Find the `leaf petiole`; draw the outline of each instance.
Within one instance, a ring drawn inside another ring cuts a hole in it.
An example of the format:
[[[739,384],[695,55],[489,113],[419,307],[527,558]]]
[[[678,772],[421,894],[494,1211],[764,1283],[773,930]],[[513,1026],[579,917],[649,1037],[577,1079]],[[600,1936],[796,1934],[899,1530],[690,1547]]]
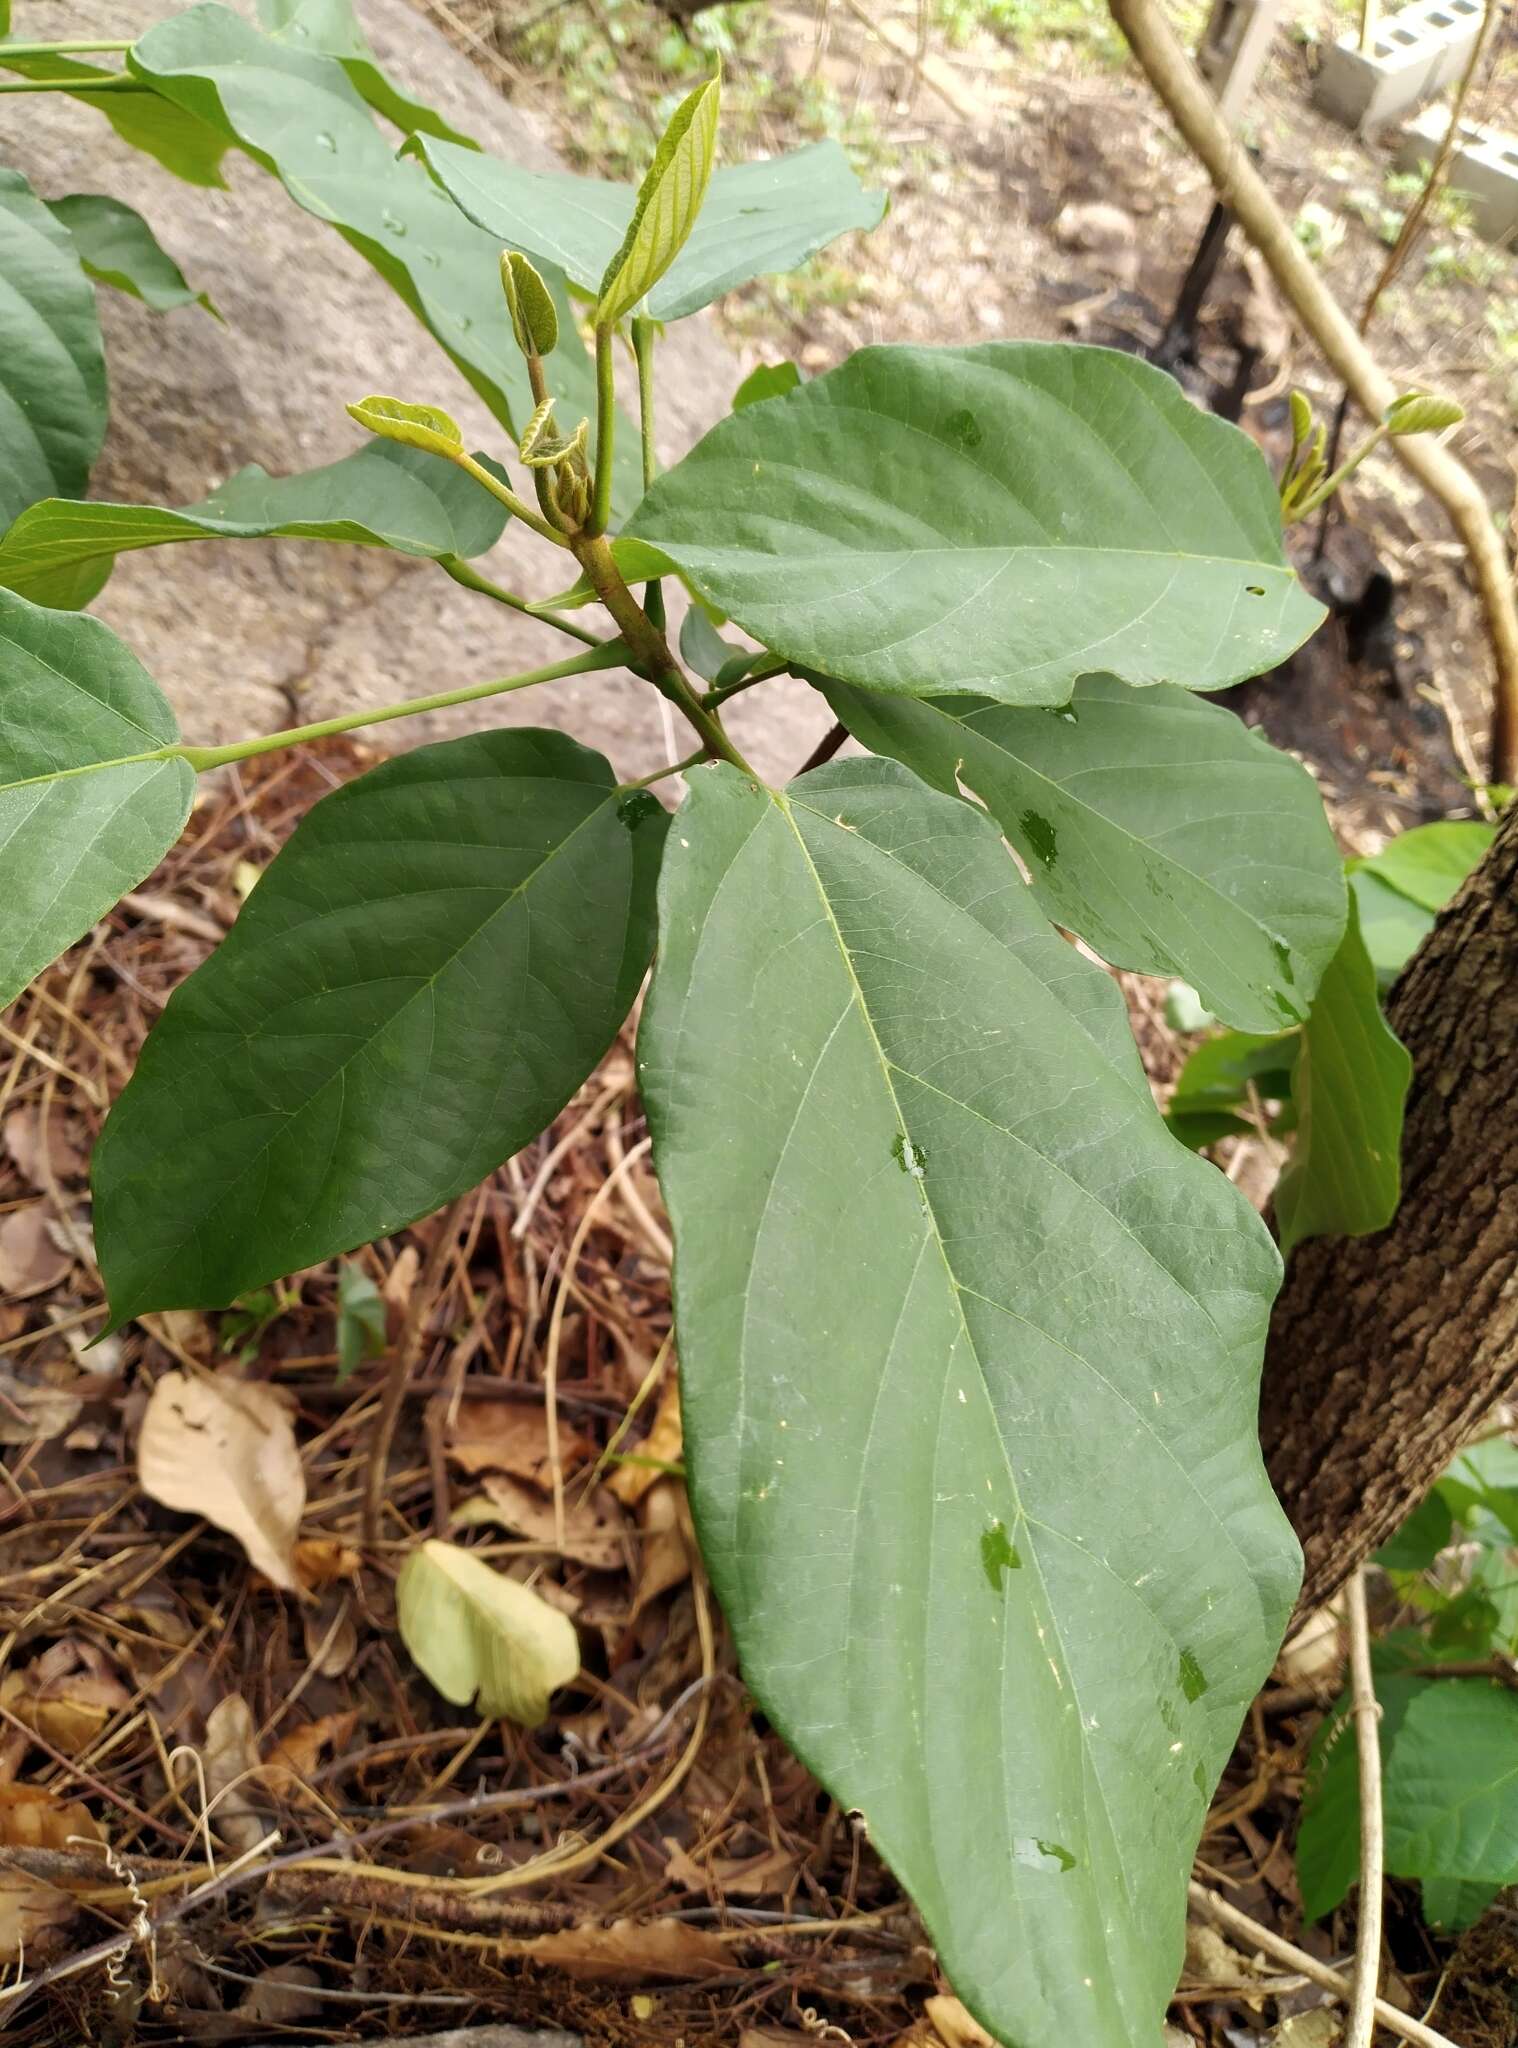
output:
[[[441,568],[460,586],[490,597],[494,600],[525,615],[545,622],[588,646],[600,646],[606,644],[596,635],[550,607],[537,605],[512,593],[477,572],[456,554],[436,557]]]
[[[533,509],[511,489],[465,451],[439,448],[436,452],[443,453],[488,491],[516,517],[532,529],[558,546],[567,548],[569,543],[565,535]]]
[[[595,353],[597,405],[594,493],[590,518],[585,529],[587,537],[594,539],[604,535],[610,522],[611,514],[615,436],[615,402],[613,346],[614,330],[611,324],[601,324],[595,329]]]
[[[178,741],[156,749],[107,760],[86,763],[0,785],[0,795],[128,765],[184,760],[198,773],[274,751],[336,735],[370,725],[457,706],[582,673],[624,664],[628,652],[620,641],[608,641],[559,663],[517,675],[349,714],[218,747],[194,747]]]

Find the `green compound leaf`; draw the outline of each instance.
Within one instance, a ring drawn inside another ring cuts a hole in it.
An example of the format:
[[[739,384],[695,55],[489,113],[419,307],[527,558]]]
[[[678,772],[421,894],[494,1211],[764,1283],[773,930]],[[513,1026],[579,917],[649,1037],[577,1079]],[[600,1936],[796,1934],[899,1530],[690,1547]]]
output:
[[[852,684],[924,697],[968,692],[1012,704],[1064,704],[1081,674],[1110,671],[1126,682],[1217,689],[1268,668],[1301,643],[1325,615],[1284,562],[1276,490],[1257,447],[1238,430],[1197,410],[1164,373],[1112,351],[1075,345],[998,343],[966,349],[864,348],[832,372],[720,422],[680,464],[655,481],[626,530],[666,552],[712,602],[776,654]]]
[[[188,304],[198,304],[219,319],[209,295],[190,286],[172,257],[162,248],[147,221],[131,207],[104,194],[74,194],[48,202],[48,209],[69,233],[83,268],[91,278],[139,299],[155,311],[169,311]]]
[[[175,841],[188,817],[195,777],[184,760],[142,760],[75,776],[58,772],[173,746],[180,737],[171,707],[129,650],[100,621],[43,610],[0,590],[0,848],[6,885],[0,904],[0,1008],[11,1002],[32,979],[150,873]]]
[[[1376,1680],[1382,1755],[1386,1870],[1392,1876],[1497,1888],[1518,1881],[1518,1694],[1481,1679],[1429,1678],[1381,1674]],[[1304,1910],[1309,1919],[1319,1919],[1340,1903],[1358,1877],[1358,1759],[1345,1701],[1321,1726],[1310,1761],[1296,1856]],[[1473,1897],[1445,1894],[1436,1901],[1446,1910],[1469,1911]]]
[[[94,501],[43,500],[23,513],[0,543],[0,584],[56,608],[73,609],[88,603],[105,583],[118,553],[146,547],[207,539],[283,537],[385,547],[413,556],[473,558],[490,550],[508,518],[504,507],[449,461],[421,451],[377,440],[332,464],[293,477],[272,478],[258,465],[247,466],[201,503],[180,510]]]
[[[824,685],[835,714],[873,751],[892,755],[948,795],[962,782],[982,800],[1024,859],[1042,908],[1116,966],[1188,980],[1215,1014],[1248,1031],[1267,1032],[1300,1020],[1339,943],[1347,914],[1340,858],[1312,777],[1231,714],[1170,685],[1136,690],[1106,675],[1080,681],[1066,716],[969,699],[920,700]]]
[[[1400,1196],[1400,1152],[1404,1104],[1413,1069],[1410,1056],[1385,1021],[1378,1000],[1376,973],[1360,934],[1353,895],[1344,939],[1318,990],[1303,1029],[1292,1085],[1299,1121],[1292,1157],[1276,1185],[1274,1205],[1283,1254],[1308,1237],[1331,1234],[1362,1235],[1384,1228],[1394,1216]]]
[[[861,1810],[872,1842],[916,1899],[961,1996],[1001,2040],[1109,2048],[1155,2043],[1181,1961],[1186,1877],[1209,1795],[1283,1630],[1297,1578],[1297,1550],[1261,1471],[1255,1409],[1264,1326],[1280,1268],[1262,1225],[1226,1179],[1171,1140],[1153,1109],[1116,986],[1045,923],[989,821],[886,761],[831,765],[775,796],[723,765],[692,770],[661,882],[659,958],[640,1036],[640,1077],[675,1235],[685,1443],[702,1548],[755,1697],[841,1804]]]
[[[619,791],[606,761],[556,733],[501,730],[428,747],[386,762],[317,804],[263,876],[223,946],[173,995],[95,1149],[96,1235],[115,1325],[152,1307],[224,1305],[252,1288],[390,1232],[475,1185],[546,1125],[594,1067],[627,1014],[652,951],[653,889],[666,815],[648,794]]]
[[[601,280],[595,318],[598,326],[613,324],[645,302],[650,291],[667,272],[690,237],[703,203],[714,165],[720,110],[720,75],[693,90],[678,107],[658,145],[654,159],[641,184],[623,241],[614,253]]]
[[[478,148],[471,138],[452,127],[436,110],[402,92],[378,64],[348,0],[258,0],[259,21],[267,31],[291,44],[339,60],[350,81],[367,104],[406,135],[423,132],[468,149]]]
[[[885,195],[862,189],[840,144],[828,140],[778,158],[714,171],[691,236],[649,295],[650,316],[667,322],[684,317],[754,278],[796,268],[841,234],[877,225],[885,210]],[[537,260],[555,265],[582,289],[594,293],[628,231],[636,200],[631,187],[559,173],[534,174],[479,153],[425,141],[414,147],[468,219]]]
[[[470,224],[415,162],[398,160],[339,62],[279,37],[266,37],[214,0],[203,1],[149,29],[127,56],[132,72],[235,143],[280,179],[298,206],[332,225],[373,266],[435,337],[498,419],[509,426],[530,416],[533,403],[526,370],[501,306],[498,240]],[[560,346],[550,360],[549,378],[569,417],[595,413],[594,375],[570,309],[561,276],[547,279],[560,312]],[[619,495],[627,505],[636,501],[640,484],[635,431],[620,436]]]
[[[18,172],[0,168],[0,467],[0,522],[7,524],[30,502],[56,494],[82,495],[105,432],[108,411],[106,372],[94,293],[68,233]]]
[[[70,94],[78,104],[104,116],[118,136],[130,146],[144,152],[185,183],[208,188],[224,187],[221,165],[229,144],[227,138],[166,98],[151,94],[89,91],[90,82],[115,75],[107,67],[63,57],[8,58],[0,46],[0,68],[31,79],[82,81],[87,89]]]

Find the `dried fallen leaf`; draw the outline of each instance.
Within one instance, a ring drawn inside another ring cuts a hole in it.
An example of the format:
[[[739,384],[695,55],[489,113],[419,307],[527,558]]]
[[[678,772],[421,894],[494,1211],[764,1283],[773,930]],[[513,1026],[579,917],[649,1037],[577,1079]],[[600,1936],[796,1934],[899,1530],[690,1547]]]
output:
[[[202,1516],[240,1541],[254,1566],[275,1585],[294,1592],[299,1586],[292,1553],[306,1498],[305,1477],[295,1442],[289,1401],[280,1390],[265,1384],[189,1376],[173,1371],[156,1384],[144,1415],[138,1446],[138,1476],[146,1494],[167,1507]]]
[[[0,1218],[0,1295],[23,1300],[46,1292],[62,1283],[74,1261],[72,1249],[60,1249],[48,1227],[52,1216],[48,1203],[35,1201]]]
[[[684,1581],[690,1575],[693,1538],[683,1482],[664,1477],[645,1496],[639,1506],[639,1521],[644,1534],[637,1585],[628,1625],[632,1624],[653,1599]]]
[[[536,1485],[545,1492],[551,1489],[552,1479],[547,1417],[543,1408],[511,1401],[462,1401],[448,1433],[448,1456],[459,1468],[471,1475],[486,1471],[504,1472]],[[562,1469],[568,1473],[594,1456],[595,1446],[587,1437],[561,1421],[558,1433]]]
[[[54,1438],[69,1429],[78,1417],[82,1403],[79,1395],[68,1389],[45,1383],[35,1384],[18,1378],[0,1365],[0,1444],[16,1445]]]
[[[292,1560],[296,1576],[302,1588],[312,1592],[320,1591],[340,1578],[357,1576],[361,1563],[360,1553],[334,1537],[306,1537],[295,1542]]]
[[[213,1829],[238,1851],[246,1851],[259,1843],[270,1830],[269,1824],[255,1812],[248,1788],[259,1782],[260,1770],[252,1712],[246,1700],[237,1694],[228,1694],[208,1714],[203,1755],[208,1803]]]
[[[571,1928],[538,1937],[523,1944],[522,1952],[578,1978],[631,1986],[659,1978],[701,1978],[731,1970],[733,1960],[728,1946],[712,1933],[666,1917],[645,1922],[622,1919],[606,1925]]]
[[[80,1802],[63,1800],[45,1788],[19,1784],[0,1784],[0,1847],[68,1850],[82,1838],[91,1842],[105,1839],[100,1825]],[[0,1870],[0,1962],[11,1963],[34,1948],[39,1938],[47,1929],[63,1925],[75,1912],[74,1902],[61,1889],[24,1875]]]
[[[350,1595],[333,1593],[327,1596],[316,1605],[302,1609],[302,1628],[308,1660],[316,1676],[339,1678],[348,1670],[358,1652],[358,1633],[351,1611]]]
[[[783,1893],[795,1879],[799,1859],[787,1850],[771,1848],[749,1858],[709,1858],[700,1863],[670,1837],[664,1841],[669,1852],[667,1876],[684,1890],[727,1896],[758,1898]]]
[[[474,1701],[483,1718],[506,1717],[531,1728],[546,1719],[551,1692],[575,1678],[580,1666],[578,1637],[572,1623],[531,1589],[497,1572],[465,1549],[431,1539],[407,1556],[396,1586],[399,1631],[414,1661],[444,1697],[459,1706]]]
[[[1216,1927],[1198,1920],[1187,1924],[1185,1947],[1185,1973],[1188,1979],[1204,1984],[1236,1984],[1242,1979],[1258,1973],[1255,1963],[1239,1954]]]
[[[634,1506],[664,1475],[659,1466],[680,1464],[683,1456],[683,1434],[677,1373],[670,1372],[663,1383],[653,1424],[647,1437],[638,1444],[633,1456],[646,1462],[619,1464],[607,1483],[625,1506]]]
[[[482,1522],[495,1522],[532,1541],[555,1547],[562,1556],[596,1570],[613,1570],[626,1565],[628,1553],[626,1523],[620,1506],[601,1488],[584,1501],[573,1498],[565,1500],[563,1542],[557,1543],[552,1499],[506,1473],[486,1472],[481,1479],[482,1493],[463,1503],[454,1518],[456,1526],[475,1526]]]
[[[87,1171],[87,1152],[74,1136],[69,1120],[56,1111],[48,1123],[46,1155],[43,1149],[43,1129],[40,1109],[33,1107],[14,1108],[5,1120],[3,1134],[4,1148],[25,1180],[34,1188],[46,1187],[49,1167],[56,1180],[82,1179]]]
[[[925,2000],[925,2012],[946,2048],[997,2048],[993,2038],[973,2017],[959,1999],[950,1995],[939,1995]]]
[[[359,1718],[355,1709],[322,1716],[292,1729],[270,1750],[261,1775],[271,1791],[285,1798],[298,1799],[304,1794],[306,1785],[329,1753],[343,1748],[351,1738]]]
[[[1266,2048],[1333,2048],[1341,2040],[1344,2028],[1344,2015],[1334,2008],[1322,2007],[1309,2012],[1290,2016],[1266,2037]]]
[[[313,1987],[320,1987],[321,1979],[316,1969],[301,1963],[281,1963],[267,1967],[244,1993],[236,2008],[239,2018],[263,2025],[290,2025],[322,2012],[322,2000],[311,1995]]]
[[[132,1696],[103,1652],[81,1638],[67,1637],[57,1642],[26,1666],[10,1671],[0,1681],[0,1704],[42,1739],[71,1757],[80,1755],[92,1745],[112,1718],[129,1704]]]

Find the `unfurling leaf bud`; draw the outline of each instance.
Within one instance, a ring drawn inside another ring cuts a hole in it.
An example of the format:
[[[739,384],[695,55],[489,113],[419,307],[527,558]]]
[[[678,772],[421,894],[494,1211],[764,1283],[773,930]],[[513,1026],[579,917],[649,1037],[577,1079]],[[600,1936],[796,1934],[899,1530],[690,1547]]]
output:
[[[1384,422],[1390,434],[1397,437],[1423,433],[1440,432],[1461,422],[1465,418],[1464,410],[1458,402],[1448,397],[1413,390],[1397,398],[1386,410]]]
[[[1306,441],[1312,429],[1312,410],[1310,402],[1300,390],[1294,389],[1289,394],[1289,404],[1294,448]]]
[[[379,437],[451,457],[461,454],[463,446],[461,431],[450,415],[436,407],[413,404],[390,397],[372,395],[347,406],[346,410],[360,425]]]
[[[500,262],[502,283],[517,344],[524,356],[546,356],[552,353],[558,343],[558,318],[555,306],[545,281],[532,263],[516,250],[502,251]]]

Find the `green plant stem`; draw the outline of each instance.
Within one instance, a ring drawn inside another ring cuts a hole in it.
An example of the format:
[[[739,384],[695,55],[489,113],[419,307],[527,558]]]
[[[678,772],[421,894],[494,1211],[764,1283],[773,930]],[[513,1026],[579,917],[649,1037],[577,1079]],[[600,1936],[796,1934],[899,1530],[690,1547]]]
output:
[[[632,322],[632,342],[637,368],[640,414],[643,484],[645,492],[649,489],[657,472],[657,461],[654,442],[654,398],[653,367],[655,323],[648,318],[636,317]]]
[[[562,662],[524,673],[350,714],[218,747],[194,747],[179,741],[154,749],[29,777],[0,787],[0,793],[62,781],[123,766],[184,760],[198,773],[220,766],[371,725],[474,702],[562,678],[624,664],[629,651],[618,641],[607,641]]]
[[[709,751],[704,745],[677,762],[671,763],[644,777],[625,782],[620,786],[623,790],[630,791],[647,788],[673,775],[680,773],[710,758]]]
[[[111,40],[86,39],[54,42],[0,42],[0,61],[8,63],[17,58],[29,59],[97,53],[122,53],[132,47],[130,40],[121,39]]]
[[[569,543],[565,535],[534,510],[509,487],[501,482],[464,450],[451,453],[451,459],[526,525],[558,546],[567,548]]]
[[[594,491],[590,518],[584,532],[592,540],[604,535],[610,522],[615,441],[615,400],[613,347],[614,331],[611,325],[597,326],[595,334],[597,406]]]
[[[715,687],[704,694],[700,700],[706,709],[713,710],[729,699],[760,683],[787,672],[789,665],[785,660],[777,658],[733,682],[725,686]]]
[[[589,647],[605,645],[597,635],[549,607],[538,607],[482,576],[455,554],[437,557],[439,566],[460,586],[484,595],[524,615],[547,623]]]
[[[116,91],[131,93],[150,93],[154,88],[124,74],[114,74],[103,78],[55,79],[24,79],[0,81],[0,95],[44,92],[93,93]]]
[[[633,666],[681,711],[711,754],[720,757],[751,776],[755,773],[734,746],[715,714],[704,707],[671,654],[662,631],[650,621],[624,582],[605,537],[579,536],[573,545],[576,558],[617,626],[633,658]]]

